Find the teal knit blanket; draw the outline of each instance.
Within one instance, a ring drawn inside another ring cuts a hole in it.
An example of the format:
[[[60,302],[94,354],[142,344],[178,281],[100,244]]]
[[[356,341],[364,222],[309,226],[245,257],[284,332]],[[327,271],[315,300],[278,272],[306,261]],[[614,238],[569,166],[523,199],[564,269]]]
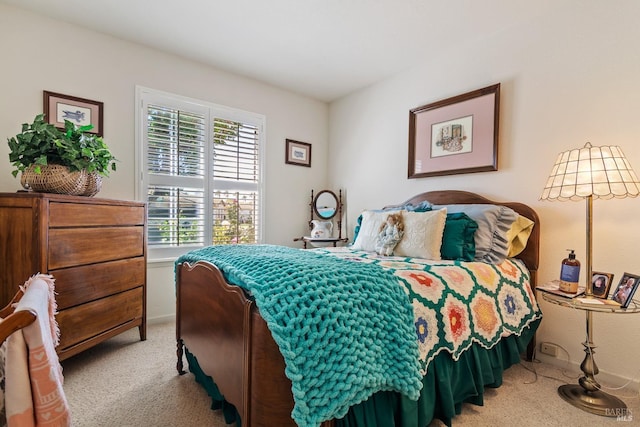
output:
[[[220,269],[228,282],[243,288],[251,293],[283,356],[286,364],[285,374],[291,380],[294,403],[292,418],[300,427],[317,426],[324,420],[344,417],[350,407],[367,399],[377,391],[394,390],[416,401],[422,387],[417,339],[412,306],[395,276],[376,265],[357,263],[308,251],[272,245],[232,245],[209,247],[191,252],[180,257],[175,263],[209,261]]]

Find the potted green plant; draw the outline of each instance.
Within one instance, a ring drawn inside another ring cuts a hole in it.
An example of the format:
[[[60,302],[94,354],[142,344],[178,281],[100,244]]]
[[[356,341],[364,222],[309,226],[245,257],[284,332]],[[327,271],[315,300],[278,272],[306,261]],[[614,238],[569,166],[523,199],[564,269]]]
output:
[[[8,144],[10,149],[9,158],[15,169],[11,172],[15,178],[20,171],[22,187],[36,191],[92,196],[101,189],[101,176],[108,176],[111,170],[116,170],[116,159],[112,154],[101,136],[89,132],[93,126],[77,126],[69,121],[65,121],[65,129],[61,130],[46,122],[43,114],[38,114],[31,124],[26,123],[22,125],[22,131],[14,137],[8,138]]]

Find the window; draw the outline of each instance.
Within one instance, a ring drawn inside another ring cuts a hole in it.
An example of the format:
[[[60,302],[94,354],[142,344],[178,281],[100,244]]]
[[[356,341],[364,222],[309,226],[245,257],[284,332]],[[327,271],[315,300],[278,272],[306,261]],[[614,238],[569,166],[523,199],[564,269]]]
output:
[[[257,243],[261,241],[262,223],[262,156],[264,116],[138,87],[137,94],[140,108],[137,120],[139,159],[136,163],[139,169],[140,182],[137,198],[147,201],[148,215],[148,232],[147,240],[150,258],[173,258],[189,250],[214,244]]]

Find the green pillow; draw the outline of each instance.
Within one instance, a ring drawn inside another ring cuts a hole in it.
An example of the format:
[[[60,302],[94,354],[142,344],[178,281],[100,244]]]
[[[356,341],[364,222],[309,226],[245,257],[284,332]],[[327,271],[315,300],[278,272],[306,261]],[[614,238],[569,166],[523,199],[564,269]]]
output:
[[[478,228],[477,223],[463,212],[447,214],[445,225],[441,250],[441,255],[442,259],[450,260],[471,261],[475,260],[475,233]]]

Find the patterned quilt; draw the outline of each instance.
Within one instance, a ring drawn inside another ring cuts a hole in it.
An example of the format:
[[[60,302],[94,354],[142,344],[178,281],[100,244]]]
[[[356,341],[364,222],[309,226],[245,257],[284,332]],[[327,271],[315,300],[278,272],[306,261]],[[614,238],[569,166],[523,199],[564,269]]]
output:
[[[520,260],[510,258],[498,266],[480,262],[436,261],[414,258],[379,256],[373,253],[342,248],[319,248],[312,251],[328,254],[355,262],[376,264],[397,276],[414,309],[415,325],[418,338],[421,372],[425,373],[431,360],[441,351],[448,351],[456,361],[463,352],[475,342],[487,349],[497,344],[501,337],[512,334],[520,335],[527,326],[542,316],[531,288],[529,272]]]

